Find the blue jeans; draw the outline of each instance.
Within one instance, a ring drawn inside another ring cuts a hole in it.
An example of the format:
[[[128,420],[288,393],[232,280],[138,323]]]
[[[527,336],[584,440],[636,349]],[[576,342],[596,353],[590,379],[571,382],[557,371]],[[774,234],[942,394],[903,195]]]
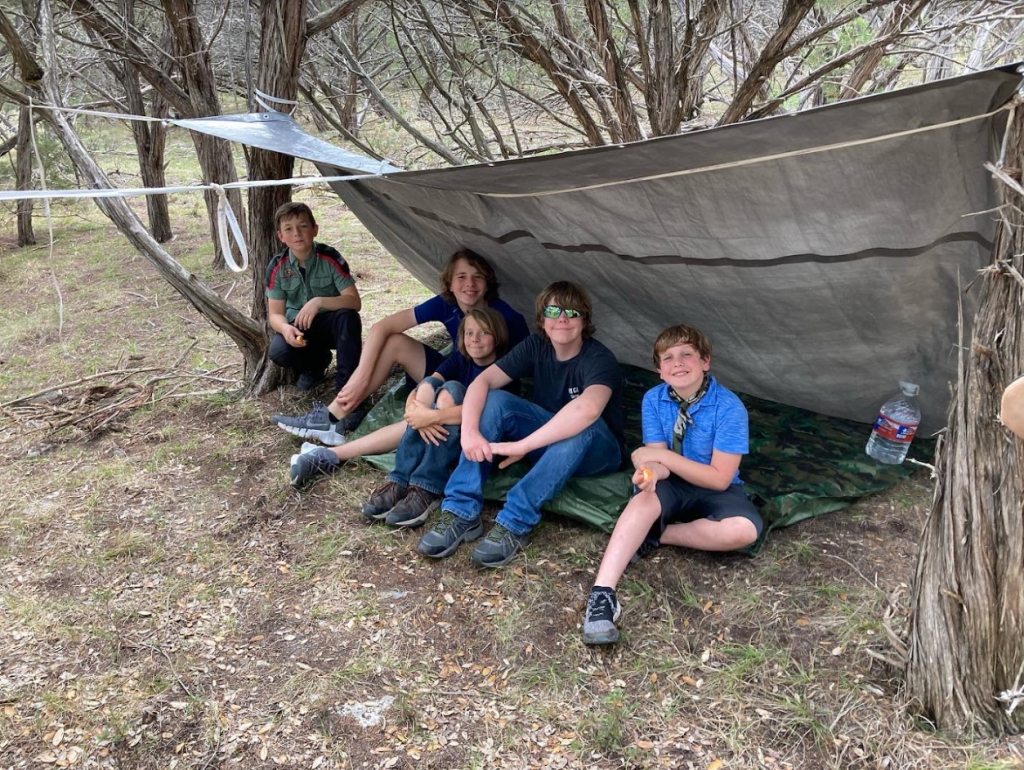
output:
[[[617,470],[621,461],[621,450],[618,442],[603,420],[599,419],[578,434],[532,452],[525,458],[533,465],[527,473],[509,492],[504,506],[496,521],[518,537],[524,535],[533,529],[541,518],[540,510],[544,503],[554,497],[571,477],[599,475]],[[490,442],[519,440],[531,434],[549,421],[555,415],[530,402],[506,392],[493,390],[489,393],[480,421],[480,432]],[[482,490],[491,468],[491,462],[470,462],[462,455],[446,486],[442,508],[467,521],[474,521],[479,517],[483,501]]]
[[[394,471],[387,478],[404,486],[417,486],[432,494],[439,495],[443,493],[451,469],[457,461],[461,452],[461,433],[459,425],[445,425],[449,433],[447,439],[436,446],[423,440],[418,431],[407,427],[397,449]],[[467,388],[457,381],[445,381],[435,392],[433,408],[437,408],[436,400],[441,391],[449,393],[455,405],[461,405]]]

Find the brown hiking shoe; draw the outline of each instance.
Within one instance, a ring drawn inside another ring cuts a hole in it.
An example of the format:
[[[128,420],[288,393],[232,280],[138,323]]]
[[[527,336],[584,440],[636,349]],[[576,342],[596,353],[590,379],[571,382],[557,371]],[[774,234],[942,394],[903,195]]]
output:
[[[391,509],[408,494],[409,488],[392,481],[388,481],[372,493],[368,501],[363,505],[362,510],[363,515],[373,521],[382,521]]]
[[[385,524],[397,527],[414,528],[422,525],[439,505],[441,497],[416,486],[410,486],[407,495],[386,515]]]

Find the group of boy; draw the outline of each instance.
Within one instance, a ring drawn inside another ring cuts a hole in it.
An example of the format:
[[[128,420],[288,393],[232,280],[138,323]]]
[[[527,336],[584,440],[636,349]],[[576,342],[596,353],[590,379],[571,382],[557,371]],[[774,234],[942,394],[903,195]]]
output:
[[[343,444],[347,421],[399,363],[413,382],[426,378],[442,364],[442,354],[403,333],[427,321],[442,321],[453,338],[467,311],[490,306],[503,317],[514,347],[480,372],[465,388],[460,415],[461,453],[443,488],[439,515],[416,546],[421,555],[437,559],[450,557],[462,543],[479,540],[470,558],[483,567],[499,567],[510,562],[525,545],[541,517],[541,508],[572,478],[612,473],[626,461],[622,371],[613,353],[596,339],[591,299],[584,288],[566,281],[550,284],[536,298],[533,318],[537,332],[529,336],[524,318],[500,299],[494,271],[484,258],[466,249],[453,255],[441,277],[441,294],[373,325],[360,352],[359,296],[346,262],[334,250],[315,242],[317,227],[308,206],[291,203],[277,211],[277,232],[286,249],[272,261],[266,276],[271,325],[276,333],[269,352],[273,361],[299,370],[299,388],[310,387],[322,378],[332,348],[337,351],[337,396],[329,406],[316,405],[311,413],[299,417],[273,416],[274,423],[295,434],[335,446]],[[589,595],[583,625],[583,642],[593,645],[617,642],[620,607],[614,588],[631,560],[666,544],[712,551],[731,551],[751,545],[761,535],[762,521],[743,490],[738,471],[741,457],[748,452],[748,419],[743,403],[710,374],[711,344],[701,332],[681,324],[664,330],[655,341],[652,360],[663,382],[645,394],[642,407],[643,445],[630,455],[635,493],[618,519]],[[500,469],[524,460],[530,467],[510,491],[486,538],[481,518],[483,487],[496,460]],[[340,458],[308,445],[292,461],[292,483],[306,481],[314,470],[334,470]],[[527,378],[534,380],[529,400],[505,389],[512,382]],[[449,433],[432,432],[429,440],[444,440]],[[383,437],[370,442],[376,450],[386,441]]]

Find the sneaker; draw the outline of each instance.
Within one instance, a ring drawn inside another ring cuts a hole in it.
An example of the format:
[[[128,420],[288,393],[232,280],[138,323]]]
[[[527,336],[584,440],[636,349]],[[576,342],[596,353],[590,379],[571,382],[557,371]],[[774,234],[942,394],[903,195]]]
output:
[[[500,524],[495,524],[486,537],[474,550],[471,557],[478,565],[488,567],[498,567],[503,566],[512,560],[528,539],[528,535],[517,536]]]
[[[319,475],[328,475],[334,473],[340,466],[340,461],[336,455],[326,447],[321,447],[311,444],[303,444],[303,451],[291,457],[290,472],[290,480],[293,487],[300,488]],[[306,446],[310,448],[307,452]]]
[[[479,516],[474,521],[467,521],[458,517],[452,512],[442,510],[440,517],[432,529],[422,537],[417,547],[417,551],[426,556],[437,559],[449,557],[463,541],[475,540],[483,535],[483,526]]]
[[[409,492],[408,487],[389,480],[383,485],[374,491],[367,502],[362,506],[362,512],[365,517],[374,521],[383,520],[387,515]]]
[[[417,486],[410,486],[408,492],[404,498],[387,513],[385,520],[386,525],[397,527],[414,528],[421,526],[425,522],[432,512],[438,508],[440,503],[440,496],[429,492]]]
[[[300,372],[296,384],[297,390],[306,392],[312,389],[325,378],[325,369]]]
[[[335,425],[346,433],[356,430],[365,418],[369,411],[367,402],[363,402],[352,411],[339,420]]]
[[[621,613],[621,607],[616,597],[615,591],[611,588],[595,586],[591,591],[588,598],[582,630],[582,641],[588,645],[597,645],[612,644],[618,641],[619,633],[616,623]]]
[[[291,457],[290,462],[293,466],[300,455],[309,453],[320,447],[318,445],[307,442],[302,443],[299,453],[293,454]]]
[[[331,423],[329,410],[322,402],[314,401],[312,410],[308,414],[297,416],[275,415],[271,417],[272,422],[282,429],[294,435],[304,438],[314,439],[328,446],[339,446],[345,443],[345,438],[337,429],[337,423]]]

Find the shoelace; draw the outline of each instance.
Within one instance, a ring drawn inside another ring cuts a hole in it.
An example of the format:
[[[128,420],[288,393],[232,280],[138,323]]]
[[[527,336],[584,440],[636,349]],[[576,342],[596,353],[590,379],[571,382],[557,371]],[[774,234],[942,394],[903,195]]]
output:
[[[438,520],[433,529],[438,532],[442,532],[450,526],[454,522],[457,517],[449,511],[442,511]]]
[[[496,524],[488,534],[486,539],[492,541],[497,542],[501,541],[511,534],[510,531],[505,528],[501,525]]]
[[[586,615],[588,620],[611,620],[614,615],[612,600],[608,594],[603,592],[592,592],[588,597]]]

